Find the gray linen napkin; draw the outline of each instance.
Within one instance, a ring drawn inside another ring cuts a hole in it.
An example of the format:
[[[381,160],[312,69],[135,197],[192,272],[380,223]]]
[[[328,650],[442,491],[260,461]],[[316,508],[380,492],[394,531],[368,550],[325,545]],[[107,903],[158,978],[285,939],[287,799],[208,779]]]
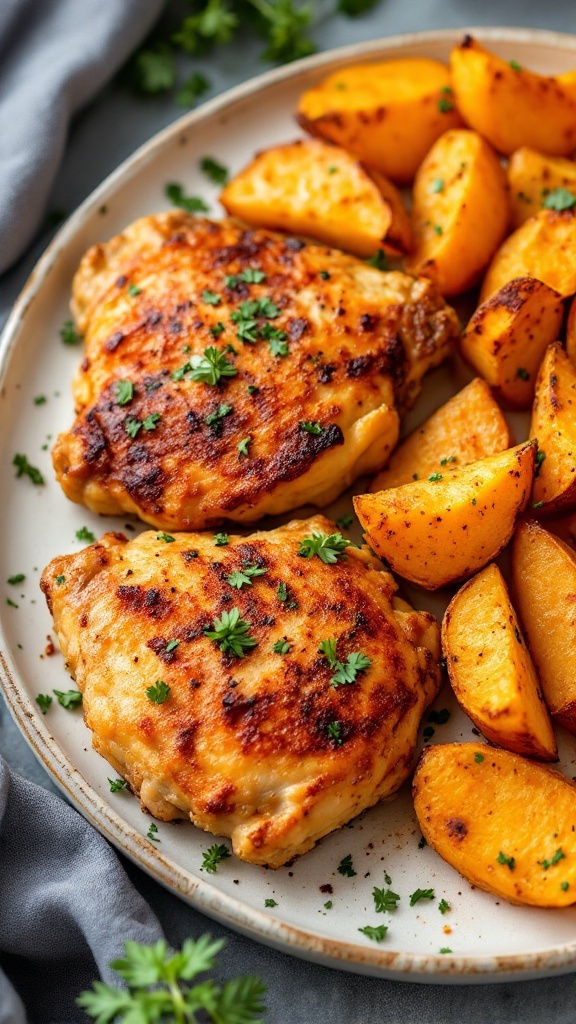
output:
[[[83,1019],[83,1014],[75,1005],[75,997],[99,975],[108,983],[119,980],[109,969],[109,962],[121,955],[126,938],[147,944],[163,936],[157,918],[131,884],[111,847],[79,814],[59,798],[13,774],[0,757],[0,962],[12,981],[0,969],[0,1024],[25,1024],[24,1006],[14,990],[18,988],[33,1021],[43,1024],[56,1024]],[[29,987],[33,976],[33,992]]]
[[[30,241],[41,219],[64,149],[71,117],[100,90],[145,35],[161,10],[163,0],[0,0],[0,275],[19,257]]]

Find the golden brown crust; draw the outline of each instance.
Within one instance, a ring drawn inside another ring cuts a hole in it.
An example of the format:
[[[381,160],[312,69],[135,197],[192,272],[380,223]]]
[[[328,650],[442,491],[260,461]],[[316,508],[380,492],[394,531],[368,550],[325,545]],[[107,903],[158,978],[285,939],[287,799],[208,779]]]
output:
[[[250,521],[313,501],[320,506],[334,499],[359,474],[381,466],[398,438],[397,406],[406,407],[415,399],[423,373],[446,357],[457,334],[456,317],[430,284],[398,273],[383,274],[342,253],[259,230],[249,231],[230,221],[212,222],[177,212],[140,220],[105,246],[95,246],[85,255],[74,283],[74,310],[85,331],[86,354],[74,386],[78,416],[71,431],[58,437],[53,455],[57,476],[68,497],[102,513],[134,512],[155,525],[171,529],[212,527],[226,518]],[[231,316],[244,301],[270,298],[279,315],[258,322],[284,332],[289,351],[286,357],[273,356],[265,339],[243,344]],[[185,378],[174,382],[172,374],[211,345],[223,352],[230,343],[236,351],[225,354],[238,373],[212,386]],[[227,284],[227,278],[253,267],[267,274],[265,282]],[[134,385],[134,397],[125,405],[117,404],[116,381],[128,379]],[[135,438],[125,430],[128,418],[143,422],[154,413],[160,417],[150,430],[140,427]],[[216,425],[205,422],[223,404],[233,408]],[[321,424],[322,434],[307,433],[299,424],[310,420]],[[248,456],[242,456],[237,444],[249,437]]]
[[[160,818],[187,817],[208,831],[232,836],[235,851],[245,860],[277,866],[313,846],[316,840],[399,787],[410,770],[421,713],[435,695],[440,684],[438,627],[433,617],[396,602],[394,581],[370,552],[352,547],[333,565],[298,556],[299,540],[315,531],[334,533],[334,524],[319,516],[248,537],[230,536],[228,546],[216,546],[211,534],[180,534],[170,543],[149,532],[128,543],[122,535],[110,534],[78,554],[56,558],[41,577],[67,664],[83,693],[86,720],[94,733],[94,745],[128,780],[145,805]],[[204,633],[216,616],[237,607],[258,644],[242,658],[223,652]],[[359,650],[372,661],[350,685],[330,686],[333,669],[318,648],[323,639],[338,639],[337,656],[342,661]],[[232,587],[226,576],[248,562],[267,570],[239,590]],[[164,704],[152,704],[145,691],[160,678],[171,688]],[[273,645],[285,637],[291,648],[286,654],[274,652]],[[341,745],[332,738],[327,726],[339,722]],[[278,594],[278,584],[288,585],[285,601]]]

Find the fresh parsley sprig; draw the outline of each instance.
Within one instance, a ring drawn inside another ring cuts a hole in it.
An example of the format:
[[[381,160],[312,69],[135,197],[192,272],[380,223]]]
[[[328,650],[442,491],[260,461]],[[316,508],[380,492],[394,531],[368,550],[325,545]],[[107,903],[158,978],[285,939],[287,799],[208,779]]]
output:
[[[246,650],[254,648],[258,643],[257,639],[249,635],[250,623],[240,618],[240,609],[235,607],[228,611],[224,611],[220,618],[216,617],[212,624],[212,628],[204,628],[204,635],[215,642],[223,653],[230,653],[239,658],[244,658]]]
[[[343,556],[345,549],[352,544],[343,537],[341,533],[334,533],[329,535],[321,532],[313,532],[312,536],[305,537],[300,541],[298,553],[301,557],[311,558],[316,554],[324,564],[333,564],[337,562],[339,558]]]

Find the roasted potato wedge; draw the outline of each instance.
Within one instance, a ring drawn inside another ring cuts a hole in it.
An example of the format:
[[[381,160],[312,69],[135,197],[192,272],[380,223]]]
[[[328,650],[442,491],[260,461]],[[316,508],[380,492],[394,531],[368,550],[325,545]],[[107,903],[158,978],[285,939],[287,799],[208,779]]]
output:
[[[572,362],[576,365],[576,299],[573,299],[570,304],[566,325],[566,350]]]
[[[371,487],[372,492],[393,488],[412,481],[426,479],[436,471],[444,473],[504,450],[510,446],[511,442],[508,426],[504,416],[485,382],[477,377],[436,411],[418,428],[410,434],[394,452],[387,466],[373,481]]]
[[[576,102],[556,79],[545,77],[525,69],[515,62],[508,62],[483,47],[469,35],[452,52],[450,58],[451,81],[457,105],[466,123],[481,134],[502,154],[509,155],[522,146],[528,146],[549,154],[566,156],[576,149]]]
[[[576,734],[576,554],[566,543],[535,522],[521,522],[516,531],[512,548],[512,574],[514,599],[540,680],[545,699],[552,718]]]
[[[541,281],[530,277],[514,279],[480,305],[471,318],[461,338],[461,351],[463,356],[494,390],[498,397],[512,407],[522,409],[529,408],[534,396],[536,376],[547,346],[557,339],[562,322],[564,309],[560,295]]]
[[[452,687],[460,705],[488,740],[515,753],[545,761],[558,760],[556,740],[534,667],[521,632],[505,581],[497,565],[491,563],[460,589],[449,604],[442,623],[442,646]]]
[[[304,235],[350,252],[360,257],[369,257],[382,248],[394,255],[406,253],[411,247],[411,230],[410,219],[396,187],[377,171],[371,172],[343,149],[317,140],[299,141],[263,151],[223,189],[220,200],[227,212],[252,225]]]
[[[480,303],[484,301],[515,278],[532,277],[539,279],[565,298],[576,292],[576,208],[558,212],[548,209],[542,209],[508,237],[496,253],[488,269],[482,285]]]
[[[537,439],[542,459],[535,479],[533,493],[533,504],[545,514],[576,507],[576,367],[558,342],[548,347],[538,375],[529,436]]]
[[[364,537],[376,553],[387,561],[396,573],[430,591],[470,576],[491,561],[507,543],[530,495],[533,480],[536,442],[530,441],[446,474],[435,471],[427,480],[413,482],[393,489],[358,496],[353,499],[356,513],[366,532]]]
[[[414,806],[423,835],[433,849],[472,884],[515,903],[546,907],[565,907],[576,901],[576,787],[557,771],[524,759],[516,754],[479,743],[449,743],[428,747],[422,756],[413,779]]]
[[[512,154],[507,168],[513,223],[513,227],[517,228],[526,220],[538,212],[547,196],[559,189],[574,193],[574,204],[576,204],[576,162],[561,158],[549,156],[527,147],[523,147]],[[570,196],[565,196],[564,201],[570,205]],[[556,196],[561,200],[563,196]]]
[[[403,184],[411,181],[431,145],[447,129],[462,125],[462,120],[453,103],[448,68],[440,62],[423,58],[405,58],[352,66],[332,74],[301,96],[297,118],[302,127],[311,134],[338,144],[395,182]]]
[[[510,214],[506,176],[497,156],[486,141],[476,132],[465,130],[451,130],[442,135],[429,151],[416,175],[413,196],[414,251],[406,266],[410,273],[431,278],[445,296],[461,293],[476,284],[505,236],[510,222]]]

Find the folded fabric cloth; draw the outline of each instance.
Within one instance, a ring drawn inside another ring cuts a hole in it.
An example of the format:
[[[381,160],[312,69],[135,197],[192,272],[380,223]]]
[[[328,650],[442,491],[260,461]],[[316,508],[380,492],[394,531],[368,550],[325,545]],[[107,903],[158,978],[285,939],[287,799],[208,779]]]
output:
[[[122,955],[126,938],[147,944],[163,937],[157,918],[130,883],[114,851],[89,823],[59,798],[13,774],[0,757],[0,963],[6,974],[0,968],[0,1024],[25,1024],[25,1009],[36,1024],[56,1024],[84,1019],[83,1013],[75,1005],[75,998],[99,976],[108,983],[118,984],[118,976],[108,968],[111,961]],[[22,979],[34,976],[34,991],[24,989]]]
[[[162,8],[162,0],[0,0],[0,198],[0,273],[7,269],[26,248],[40,222],[64,148],[71,117],[101,89],[146,34]]]

